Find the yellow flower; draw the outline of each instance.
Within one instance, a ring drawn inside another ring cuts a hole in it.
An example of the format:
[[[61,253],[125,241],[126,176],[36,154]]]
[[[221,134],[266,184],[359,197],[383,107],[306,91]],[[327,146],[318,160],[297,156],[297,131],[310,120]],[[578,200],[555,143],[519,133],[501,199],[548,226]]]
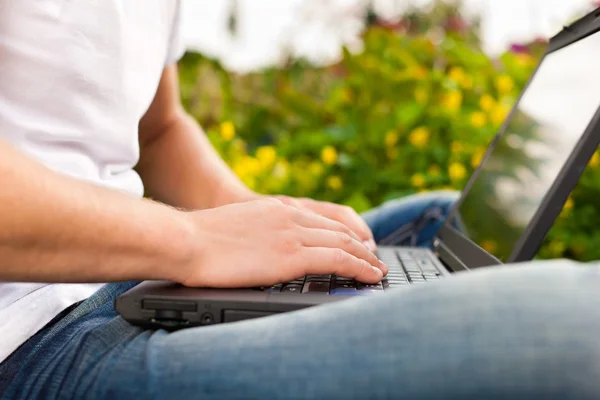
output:
[[[497,244],[495,241],[491,240],[483,240],[480,244],[481,248],[482,248],[488,252],[489,253],[493,255],[497,248]]]
[[[414,94],[415,99],[417,103],[422,105],[426,103],[428,98],[428,93],[426,89],[420,87],[415,89]]]
[[[235,127],[231,121],[226,121],[222,123],[221,122],[220,129],[221,136],[224,140],[228,141],[232,140],[235,136]]]
[[[386,146],[388,147],[392,147],[396,145],[398,141],[398,136],[397,132],[393,131],[390,131],[386,133],[384,140]]]
[[[490,112],[494,107],[496,103],[495,99],[491,96],[487,94],[481,97],[479,103],[482,110],[486,112]]]
[[[429,142],[430,133],[428,129],[424,127],[418,127],[410,133],[409,138],[410,143],[417,148],[424,148]]]
[[[550,251],[555,257],[559,257],[560,256],[565,252],[566,248],[565,244],[561,242],[555,241],[554,241],[550,243],[548,247]]]
[[[319,176],[323,174],[324,173],[324,169],[322,165],[318,162],[316,161],[314,161],[310,163],[309,168],[310,173],[314,175]]]
[[[563,210],[569,210],[573,209],[573,208],[575,204],[572,198],[570,196],[565,203],[563,207]]]
[[[459,153],[463,151],[464,150],[464,146],[459,142],[453,142],[451,145],[451,152],[454,153]]]
[[[427,69],[421,66],[418,66],[420,67],[411,68],[410,72],[412,76],[413,77],[418,80],[421,80],[426,78],[428,73]]]
[[[495,81],[495,85],[499,93],[504,95],[506,94],[510,94],[512,91],[514,87],[514,82],[512,78],[510,76],[506,75],[502,75],[498,77],[497,77]]]
[[[518,64],[525,67],[532,66],[535,64],[535,59],[529,54],[524,53],[520,53],[515,55],[515,58]]]
[[[454,67],[450,70],[449,74],[449,78],[457,83],[461,83],[465,77],[466,75],[463,69],[459,67]]]
[[[502,104],[497,104],[493,109],[490,116],[491,120],[491,122],[495,125],[501,125],[506,119],[510,111],[507,107]]]
[[[485,148],[478,148],[474,153],[471,159],[471,164],[473,168],[477,168],[480,165],[483,158],[485,156],[486,150]]]
[[[286,179],[289,173],[289,164],[287,160],[280,160],[275,166],[272,172],[272,176],[278,179]]]
[[[465,89],[472,89],[473,87],[473,80],[470,76],[466,75],[463,80],[461,84],[461,86]]]
[[[443,101],[443,105],[449,110],[451,111],[455,111],[459,110],[462,104],[463,97],[461,92],[459,91],[452,91],[446,95]]]
[[[440,176],[441,174],[441,168],[437,165],[433,165],[429,167],[427,172],[430,176],[435,178]]]
[[[463,69],[459,67],[453,67],[449,73],[449,78],[465,89],[471,89],[473,86],[473,79],[465,73]]]
[[[571,197],[568,197],[561,211],[560,216],[560,217],[564,218],[568,216],[573,208],[574,208],[575,204]]]
[[[276,149],[272,146],[262,146],[257,149],[256,153],[256,157],[260,163],[263,168],[268,168],[272,166],[276,162],[277,156]]]
[[[599,155],[596,151],[590,160],[589,165],[591,167],[597,167],[599,164],[600,166],[600,153]]]
[[[420,173],[416,173],[410,178],[411,185],[417,188],[421,188],[425,186],[427,182],[427,181],[424,175]]]
[[[460,181],[464,179],[466,177],[467,171],[464,165],[460,163],[457,162],[453,162],[449,167],[448,173],[451,180],[454,181]]]
[[[334,190],[339,190],[343,187],[343,183],[342,179],[338,176],[337,175],[333,175],[329,177],[328,177],[326,181],[326,185],[330,188]]]
[[[260,162],[256,159],[250,156],[245,156],[238,162],[236,170],[240,172],[241,176],[253,176],[258,174],[261,170],[261,166]]]
[[[321,154],[321,158],[323,162],[327,165],[334,165],[337,161],[338,157],[337,150],[332,146],[327,146],[322,149]]]
[[[486,115],[482,112],[480,111],[476,111],[471,114],[471,124],[476,128],[480,128],[486,125],[487,123],[487,119]]]

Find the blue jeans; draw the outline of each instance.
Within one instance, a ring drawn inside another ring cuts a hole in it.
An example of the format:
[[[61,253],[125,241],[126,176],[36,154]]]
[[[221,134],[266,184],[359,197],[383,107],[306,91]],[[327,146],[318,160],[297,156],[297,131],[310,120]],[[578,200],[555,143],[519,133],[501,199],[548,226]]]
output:
[[[264,318],[214,326],[187,329],[172,333],[142,329],[128,324],[113,309],[113,299],[136,283],[107,284],[89,299],[58,318],[33,337],[0,366],[0,391],[4,398],[97,398],[221,399],[244,398],[270,399],[317,398],[335,399],[420,398],[481,399],[512,398],[597,398],[600,394],[600,347],[596,338],[600,325],[600,269],[593,267],[581,268],[566,262],[551,262],[523,267],[504,267],[459,274],[435,283]],[[447,209],[448,204],[430,197],[419,197],[420,201],[410,200],[396,203],[366,217],[382,238],[388,237],[401,227],[423,216],[432,206]],[[427,243],[428,237],[418,237],[416,242]]]

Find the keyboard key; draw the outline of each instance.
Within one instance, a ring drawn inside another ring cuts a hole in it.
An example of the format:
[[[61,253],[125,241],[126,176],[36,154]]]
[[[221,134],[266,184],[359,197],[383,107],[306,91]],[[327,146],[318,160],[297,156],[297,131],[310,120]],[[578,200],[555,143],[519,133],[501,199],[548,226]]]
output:
[[[399,263],[395,264],[389,263],[387,263],[384,261],[388,267],[389,270],[394,271],[402,271],[403,269],[401,264]]]
[[[335,280],[335,282],[344,283],[353,283],[356,281],[352,278],[338,277],[336,275]]]
[[[350,288],[343,288],[339,287],[331,290],[331,295],[349,296],[353,296],[360,295],[363,294],[355,288],[354,287]]]
[[[302,290],[302,285],[298,284],[287,284],[282,288],[281,292],[290,293],[296,293],[300,294]]]
[[[280,292],[283,285],[281,284],[277,284],[267,289],[268,292]]]
[[[351,282],[336,282],[331,288],[330,294],[340,296],[356,296],[360,294],[356,289],[356,285]]]
[[[401,281],[407,281],[408,279],[407,277],[403,276],[395,276],[397,277],[391,276],[393,277],[389,277],[385,278],[390,282]]]
[[[431,260],[427,258],[425,258],[418,261],[418,263],[419,267],[423,269],[424,268],[434,268],[435,270],[435,266]]]
[[[377,284],[364,284],[360,283],[357,285],[357,289],[360,290],[366,290],[379,291],[383,290],[383,287],[381,283]]]
[[[329,282],[331,279],[332,275],[307,275],[306,280],[307,282],[318,281],[325,282]]]
[[[356,288],[356,283],[352,282],[335,282],[333,286],[333,289],[337,289],[352,288]]]
[[[387,272],[389,273],[385,276],[392,277],[403,277],[407,275],[403,272],[399,272],[393,271],[395,272]]]
[[[330,289],[330,283],[328,282],[314,281],[310,282],[307,282],[304,286],[302,290],[302,293],[316,293],[316,292],[328,294]]]

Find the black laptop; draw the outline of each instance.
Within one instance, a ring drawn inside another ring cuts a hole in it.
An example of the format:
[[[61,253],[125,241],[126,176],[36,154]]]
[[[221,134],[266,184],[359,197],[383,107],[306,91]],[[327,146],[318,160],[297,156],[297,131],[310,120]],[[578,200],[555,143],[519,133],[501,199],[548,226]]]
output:
[[[389,273],[380,283],[367,285],[346,277],[327,275],[314,275],[268,287],[229,290],[192,288],[168,282],[146,281],[117,298],[115,304],[117,310],[127,321],[138,325],[170,329],[229,322],[265,316],[359,296],[378,295],[390,290],[402,290],[415,285],[427,285],[449,277],[454,272],[532,259],[600,142],[600,9],[566,28],[551,40],[547,52],[502,128],[492,142],[481,164],[467,184],[459,200],[434,241],[433,249],[417,248],[379,247],[377,256],[389,266]],[[574,85],[570,82],[574,79],[585,82],[584,87]]]

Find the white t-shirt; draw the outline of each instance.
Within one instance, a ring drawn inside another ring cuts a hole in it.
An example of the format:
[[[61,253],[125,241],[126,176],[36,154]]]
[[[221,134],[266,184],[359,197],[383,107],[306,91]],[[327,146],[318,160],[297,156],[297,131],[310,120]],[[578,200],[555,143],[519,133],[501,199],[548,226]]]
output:
[[[0,138],[52,169],[82,179],[139,196],[143,195],[143,184],[133,169],[139,158],[138,123],[152,101],[165,65],[175,62],[184,52],[179,35],[179,0],[0,0]],[[101,286],[97,284],[64,284],[0,283],[0,362],[66,307],[89,296]]]

